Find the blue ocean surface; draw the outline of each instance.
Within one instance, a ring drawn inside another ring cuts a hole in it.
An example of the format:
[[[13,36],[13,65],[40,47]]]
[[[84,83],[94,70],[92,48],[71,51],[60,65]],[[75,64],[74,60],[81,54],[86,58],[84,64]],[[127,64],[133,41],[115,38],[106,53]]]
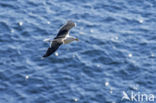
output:
[[[156,0],[0,0],[0,103],[156,103]],[[54,38],[56,35],[60,27],[65,24],[70,19],[78,25],[73,28],[70,33],[73,36],[79,38],[79,42],[72,42],[71,44],[63,45],[52,55],[44,59],[42,57],[50,45],[42,40],[48,38]],[[141,97],[144,93],[144,98]]]

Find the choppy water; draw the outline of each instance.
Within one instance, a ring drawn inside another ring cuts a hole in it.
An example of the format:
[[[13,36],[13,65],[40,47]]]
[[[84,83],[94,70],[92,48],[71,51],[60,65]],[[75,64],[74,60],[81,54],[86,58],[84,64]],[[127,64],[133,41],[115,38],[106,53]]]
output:
[[[82,103],[132,103],[132,101],[124,100],[122,102],[123,91],[129,95],[131,91],[156,95],[156,17],[156,0],[1,0],[0,3],[0,103],[75,103],[73,102]],[[54,38],[58,30],[67,20],[72,20],[77,23],[77,27],[72,29],[71,34],[79,38],[80,42],[73,42],[72,44],[61,46],[55,55],[50,56],[46,59],[40,59],[48,47],[47,43],[42,40],[49,37]],[[147,103],[145,100],[143,103]]]

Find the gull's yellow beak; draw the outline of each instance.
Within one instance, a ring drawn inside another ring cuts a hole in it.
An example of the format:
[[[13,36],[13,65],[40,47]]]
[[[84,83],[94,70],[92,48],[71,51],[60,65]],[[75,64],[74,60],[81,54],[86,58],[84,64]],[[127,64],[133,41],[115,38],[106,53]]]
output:
[[[77,38],[74,39],[77,41],[79,41],[79,39]]]

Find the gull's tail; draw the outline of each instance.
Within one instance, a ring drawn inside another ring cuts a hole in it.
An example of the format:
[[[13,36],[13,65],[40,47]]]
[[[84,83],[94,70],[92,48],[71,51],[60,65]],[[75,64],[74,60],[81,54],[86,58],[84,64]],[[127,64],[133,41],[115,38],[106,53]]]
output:
[[[51,42],[53,41],[49,38],[47,38],[42,41],[46,42]]]

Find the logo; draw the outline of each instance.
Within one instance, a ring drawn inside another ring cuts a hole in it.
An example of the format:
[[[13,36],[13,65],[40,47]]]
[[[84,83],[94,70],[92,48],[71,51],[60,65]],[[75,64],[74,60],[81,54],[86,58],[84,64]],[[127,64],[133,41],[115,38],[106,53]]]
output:
[[[153,94],[148,94],[139,92],[135,92],[131,91],[129,96],[124,90],[122,93],[123,95],[121,101],[128,100],[129,101],[142,102],[154,102],[155,100],[155,95]]]

